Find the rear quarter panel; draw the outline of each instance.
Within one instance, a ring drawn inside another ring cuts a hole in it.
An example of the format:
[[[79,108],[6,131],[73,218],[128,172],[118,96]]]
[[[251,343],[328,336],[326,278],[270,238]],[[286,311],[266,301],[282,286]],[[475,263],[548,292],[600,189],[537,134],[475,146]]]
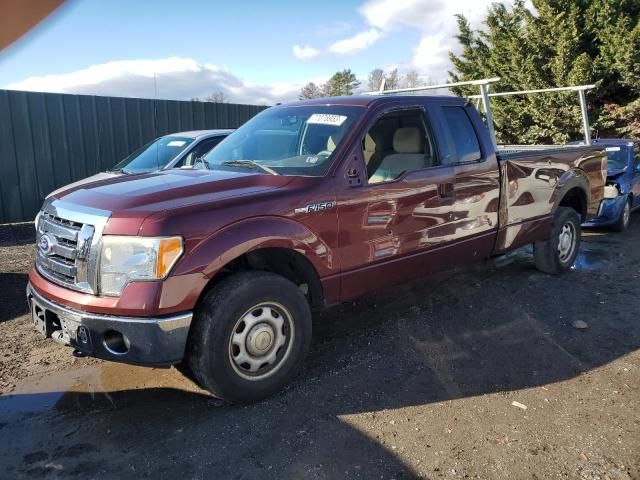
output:
[[[545,238],[549,235],[553,214],[565,195],[573,188],[579,188],[585,193],[587,216],[591,217],[597,213],[600,202],[603,198],[605,179],[604,175],[606,158],[603,149],[592,147],[565,147],[563,148],[526,152],[518,152],[498,155],[501,172],[502,190],[500,212],[500,229],[495,249],[497,253]]]

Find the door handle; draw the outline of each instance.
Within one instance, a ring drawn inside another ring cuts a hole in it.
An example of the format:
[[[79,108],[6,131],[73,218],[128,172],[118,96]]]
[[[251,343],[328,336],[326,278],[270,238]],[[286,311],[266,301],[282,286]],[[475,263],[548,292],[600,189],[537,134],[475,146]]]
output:
[[[443,183],[437,185],[438,196],[441,198],[450,198],[454,196],[454,184],[452,183]]]

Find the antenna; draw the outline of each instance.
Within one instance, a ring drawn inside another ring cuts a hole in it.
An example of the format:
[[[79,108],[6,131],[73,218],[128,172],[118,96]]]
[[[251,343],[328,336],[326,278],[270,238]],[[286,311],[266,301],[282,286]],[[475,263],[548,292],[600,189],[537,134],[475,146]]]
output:
[[[154,70],[153,80],[154,78],[154,103],[153,101],[154,107],[154,132],[156,137],[158,136],[157,125],[158,125],[157,112],[157,84],[156,73]],[[156,156],[157,170],[161,169],[160,168],[160,164],[159,157],[158,145],[156,142]]]

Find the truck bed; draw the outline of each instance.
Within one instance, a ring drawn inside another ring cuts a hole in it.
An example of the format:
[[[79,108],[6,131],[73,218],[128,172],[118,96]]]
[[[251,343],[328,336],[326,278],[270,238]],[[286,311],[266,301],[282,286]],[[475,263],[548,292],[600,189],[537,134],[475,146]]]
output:
[[[533,146],[510,145],[498,147],[497,154],[501,178],[500,229],[498,241],[496,245],[496,253],[527,243],[533,230],[540,229],[545,230],[549,228],[551,216],[558,205],[558,200],[570,192],[569,201],[581,214],[583,222],[596,215],[603,196],[604,187],[606,180],[606,154],[602,147],[590,146],[571,146],[567,145]],[[541,230],[540,235],[545,236],[545,232]]]

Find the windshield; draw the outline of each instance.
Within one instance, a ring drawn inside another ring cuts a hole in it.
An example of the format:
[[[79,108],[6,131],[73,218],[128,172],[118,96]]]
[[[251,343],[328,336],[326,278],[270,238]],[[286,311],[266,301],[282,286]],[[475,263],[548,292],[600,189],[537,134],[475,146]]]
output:
[[[614,170],[615,169],[622,169],[626,168],[627,164],[627,154],[624,148],[618,147],[607,147],[606,150],[607,151],[608,169]]]
[[[191,138],[172,136],[165,136],[157,139],[137,150],[116,165],[112,170],[127,173],[143,173],[155,171],[164,167],[177,157],[184,149],[195,140]]]
[[[206,166],[211,169],[250,169],[257,173],[289,175],[323,176],[329,167],[333,152],[338,146],[351,126],[358,120],[364,111],[363,107],[310,105],[308,106],[296,106],[276,107],[265,110],[234,132],[204,157]]]

